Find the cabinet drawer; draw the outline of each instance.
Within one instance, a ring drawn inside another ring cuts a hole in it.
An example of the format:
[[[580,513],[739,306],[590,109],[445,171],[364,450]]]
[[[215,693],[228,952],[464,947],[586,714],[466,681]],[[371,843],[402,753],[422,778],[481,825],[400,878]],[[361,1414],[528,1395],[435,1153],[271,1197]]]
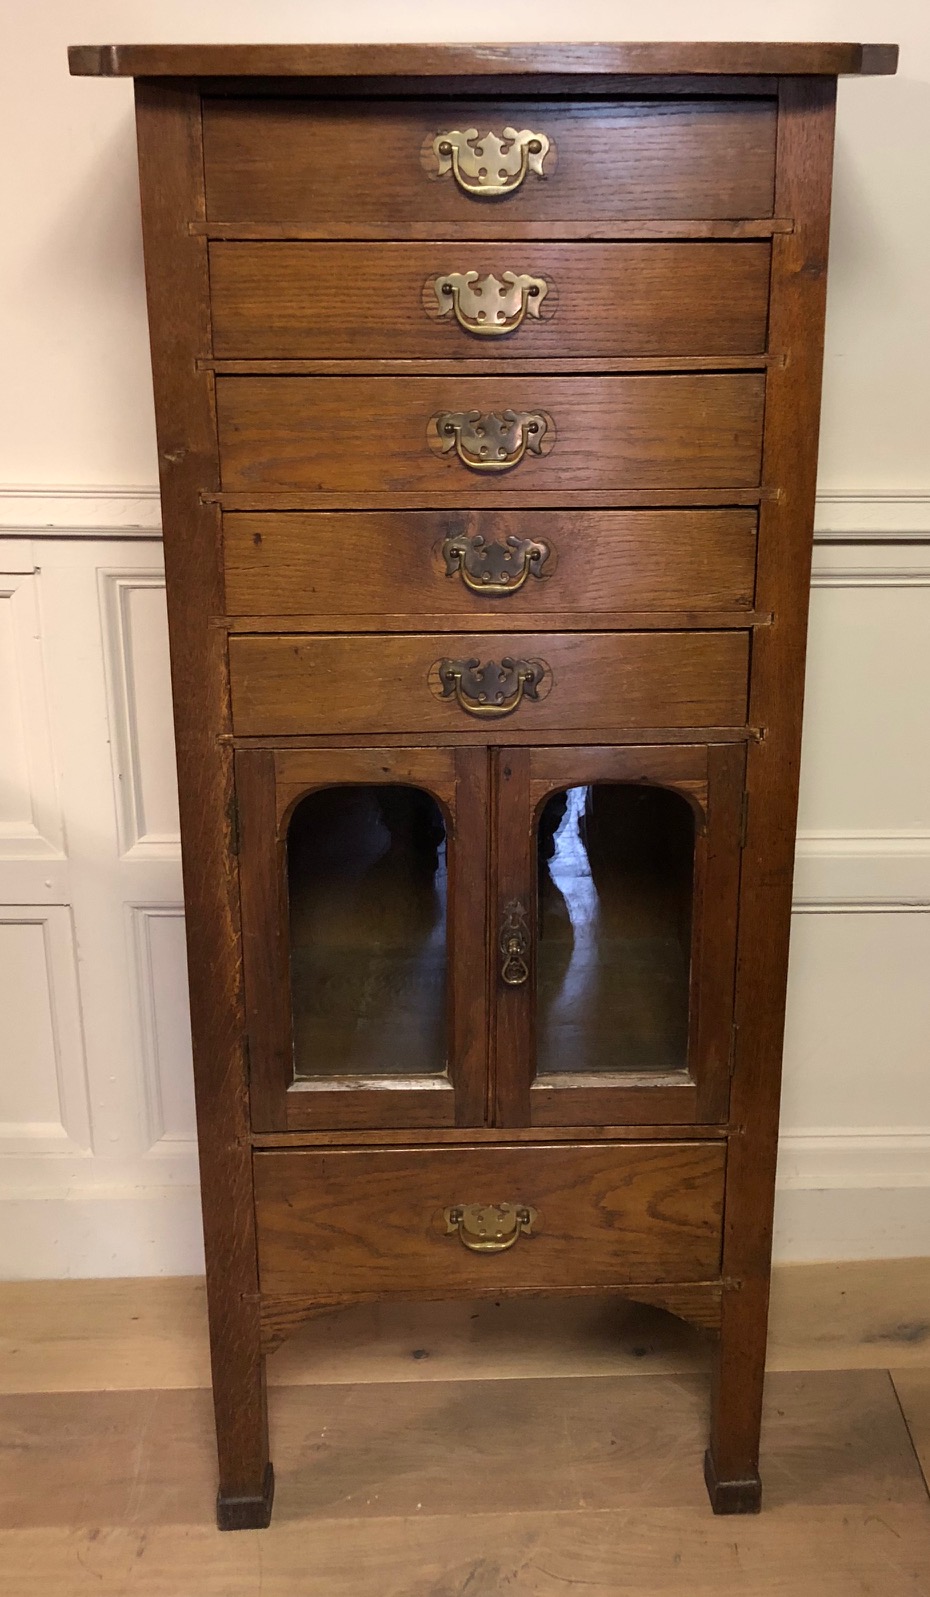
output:
[[[211,220],[305,224],[319,237],[435,236],[436,224],[464,224],[471,236],[481,237],[484,224],[609,222],[617,218],[733,219],[771,216],[774,184],[775,102],[771,99],[673,99],[556,103],[537,99],[365,101],[205,99],[204,148],[208,214]]]
[[[264,1293],[342,1293],[500,1286],[537,1288],[712,1279],[719,1274],[725,1157],[722,1143],[677,1142],[578,1146],[434,1148],[424,1152],[376,1150],[261,1152],[254,1156],[260,1287]],[[527,1229],[510,1230],[512,1214],[455,1215],[473,1205],[534,1211]],[[483,1222],[486,1242],[512,1242],[508,1248],[477,1252],[460,1240],[480,1241]]]
[[[705,374],[578,378],[536,377],[217,377],[216,394],[223,488],[232,491],[292,490],[353,496],[362,493],[461,492],[466,503],[516,489],[558,494],[586,490],[736,488],[759,484],[764,396],[763,374]]]
[[[761,243],[633,243],[613,245],[520,243],[213,243],[209,246],[214,352],[220,358],[433,358],[471,356],[597,357],[747,355],[765,350],[770,247]]]
[[[747,712],[748,634],[704,631],[672,633],[427,634],[370,636],[240,635],[229,638],[233,730],[237,735],[292,735],[478,731],[504,725],[520,732],[742,726]]]
[[[458,618],[465,627],[477,612],[496,611],[502,625],[517,619],[575,612],[581,617],[616,612],[688,612],[750,608],[753,604],[757,517],[754,509],[642,511],[445,511],[260,514],[228,513],[222,518],[226,603],[229,614],[318,617],[322,631],[349,624],[352,618],[381,617],[380,624],[422,625],[423,616]]]

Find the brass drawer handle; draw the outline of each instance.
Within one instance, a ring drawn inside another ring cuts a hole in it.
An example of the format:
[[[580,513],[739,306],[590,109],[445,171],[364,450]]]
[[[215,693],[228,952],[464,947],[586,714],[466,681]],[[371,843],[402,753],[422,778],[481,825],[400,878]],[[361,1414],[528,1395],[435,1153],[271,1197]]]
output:
[[[499,945],[502,958],[500,977],[507,986],[521,986],[527,982],[529,975],[528,959],[530,946],[525,907],[519,900],[512,900],[505,904],[499,938]]]
[[[505,197],[519,188],[529,172],[544,178],[543,164],[550,149],[550,142],[546,135],[526,129],[519,130],[507,125],[499,138],[492,130],[480,137],[478,127],[440,132],[433,141],[433,151],[437,159],[440,178],[451,173],[460,189],[468,196],[493,199]]]
[[[538,699],[540,683],[547,669],[545,662],[522,660],[507,656],[498,663],[492,662],[482,665],[477,658],[466,660],[443,659],[437,666],[442,698],[454,697],[461,708],[468,714],[485,719],[501,718],[511,714],[518,708],[524,698]]]
[[[456,1205],[443,1210],[447,1235],[457,1235],[464,1246],[475,1252],[486,1253],[505,1251],[514,1246],[521,1235],[533,1235],[532,1228],[538,1212],[530,1206],[505,1203],[497,1205]]]
[[[550,427],[549,418],[542,412],[522,412],[509,409],[500,412],[483,413],[477,411],[437,413],[432,419],[440,445],[440,452],[445,454],[454,449],[462,463],[472,470],[482,472],[501,472],[511,470],[520,463],[526,453],[541,454],[543,442]]]
[[[442,547],[448,577],[459,575],[465,586],[474,593],[495,597],[513,594],[523,587],[531,575],[537,578],[544,577],[543,567],[550,555],[549,545],[532,539],[508,536],[503,544],[487,541],[481,534],[463,535],[446,537]]]
[[[433,279],[433,288],[439,304],[439,317],[453,312],[458,323],[468,333],[480,336],[505,336],[515,331],[522,323],[527,314],[538,320],[541,306],[550,288],[545,279],[504,271],[502,281],[490,274],[480,279],[477,270],[461,273],[450,273]]]

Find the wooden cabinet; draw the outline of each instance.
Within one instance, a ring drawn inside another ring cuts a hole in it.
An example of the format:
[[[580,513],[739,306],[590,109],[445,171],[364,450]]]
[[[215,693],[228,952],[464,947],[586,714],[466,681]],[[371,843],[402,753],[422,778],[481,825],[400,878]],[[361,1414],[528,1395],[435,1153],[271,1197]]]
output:
[[[263,1356],[310,1312],[373,1297],[614,1290],[694,1320],[716,1336],[706,1481],[717,1513],[759,1508],[758,1455],[822,340],[836,74],[895,70],[892,47],[775,44],[471,47],[113,47],[72,51],[73,71],[134,76],[164,521],[220,1487],[217,1518],[225,1529],[267,1524],[273,1491],[264,1398]]]

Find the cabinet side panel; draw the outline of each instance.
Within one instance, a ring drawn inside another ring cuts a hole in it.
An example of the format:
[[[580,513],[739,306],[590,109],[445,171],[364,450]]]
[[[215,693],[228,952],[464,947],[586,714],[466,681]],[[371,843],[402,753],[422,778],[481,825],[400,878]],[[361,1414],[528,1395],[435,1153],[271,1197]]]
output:
[[[718,1482],[750,1478],[757,1449],[764,1358],[801,727],[818,438],[833,142],[835,81],[787,79],[781,85],[779,104],[776,212],[795,219],[795,231],[780,236],[774,244],[770,317],[770,349],[787,357],[768,374],[763,479],[779,496],[763,506],[760,519],[757,605],[773,612],[773,624],[754,633],[749,723],[762,729],[762,739],[750,745],[747,763],[748,820],[741,886],[736,1013],[738,1031],[730,1110],[734,1128],[728,1162],[723,1271],[744,1283],[725,1305],[711,1450]]]
[[[141,82],[135,87],[145,255],[156,411],[179,777],[188,955],[214,1388],[220,1456],[220,1499],[252,1499],[267,1491],[264,1395],[259,1356],[256,1257],[245,1065],[237,877],[231,837],[232,753],[217,740],[229,727],[225,635],[208,620],[222,612],[218,514],[199,498],[219,485],[212,377],[197,370],[196,359],[210,352],[209,291],[205,244],[190,234],[189,223],[204,217],[200,96],[185,85]]]

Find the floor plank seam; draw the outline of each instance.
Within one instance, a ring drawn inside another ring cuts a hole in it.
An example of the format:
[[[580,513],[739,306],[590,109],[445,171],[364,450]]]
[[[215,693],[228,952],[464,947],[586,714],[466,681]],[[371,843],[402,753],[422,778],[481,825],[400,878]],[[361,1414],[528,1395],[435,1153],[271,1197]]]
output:
[[[893,1371],[888,1369],[886,1373],[907,1434],[909,1444],[926,1491],[928,1499],[930,1501],[930,1480],[925,1472],[920,1452],[917,1446],[910,1423],[895,1380]]]

